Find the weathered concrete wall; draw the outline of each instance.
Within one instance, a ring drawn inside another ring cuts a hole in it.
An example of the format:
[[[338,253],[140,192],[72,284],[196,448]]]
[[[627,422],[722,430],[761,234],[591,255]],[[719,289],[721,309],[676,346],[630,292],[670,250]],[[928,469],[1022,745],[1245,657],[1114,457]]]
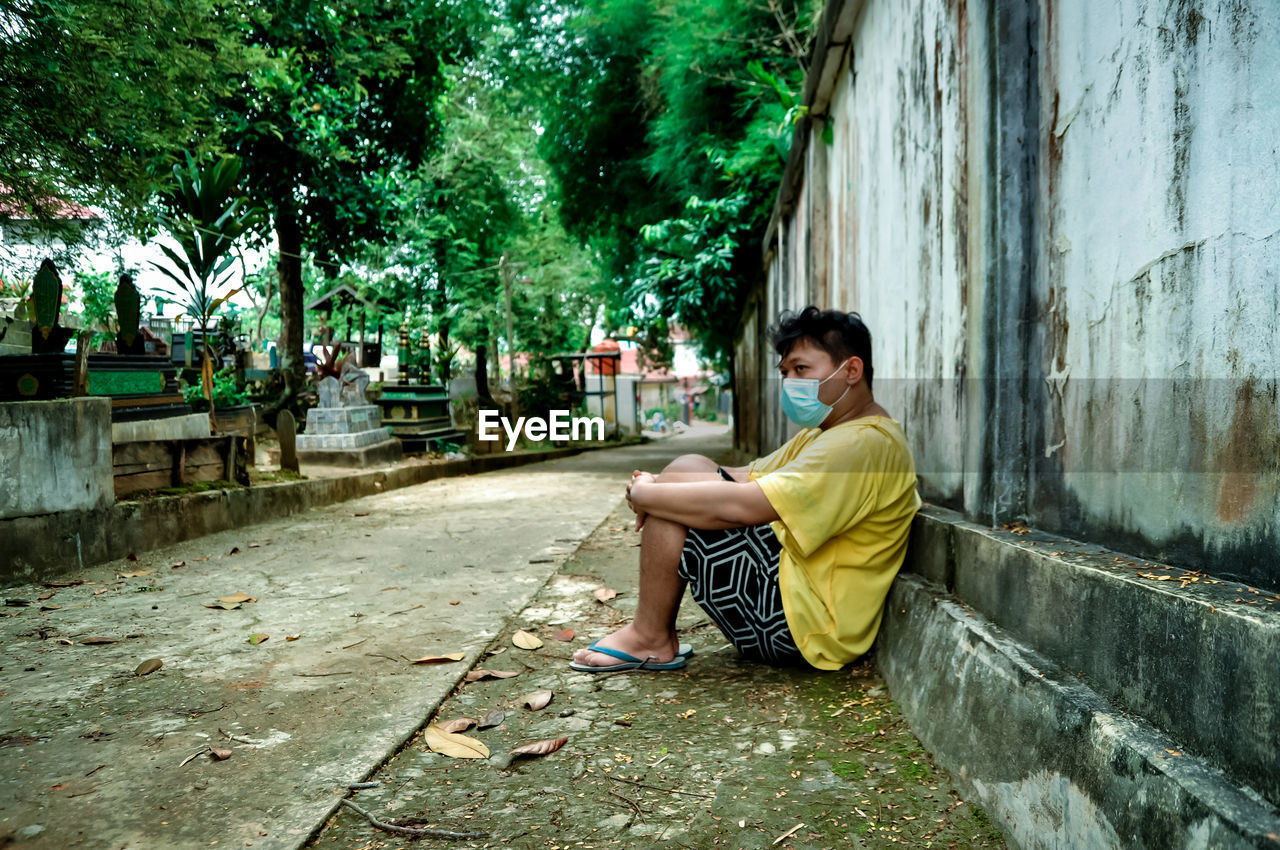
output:
[[[1099,695],[1085,678],[1024,646],[995,625],[914,575],[895,580],[878,643],[877,659],[896,701],[931,754],[990,815],[1011,847],[1027,850],[1112,850],[1116,848],[1160,848],[1164,850],[1196,850],[1274,847],[1280,824],[1275,808],[1220,770],[1210,758]]]
[[[816,302],[863,313],[875,338],[876,395],[905,422],[926,496],[991,525],[1023,518],[1030,524],[1273,587],[1280,586],[1280,420],[1280,213],[1272,179],[1280,170],[1280,105],[1268,81],[1280,79],[1280,19],[1272,3],[1123,0],[1024,3],[1013,0],[830,0],[826,19],[849,18],[849,38],[821,41],[805,94],[814,118],[801,130],[768,238],[768,278],[752,309],[770,322],[780,309]],[[788,436],[773,385],[761,380],[758,418],[738,431],[742,446],[770,450]],[[754,354],[757,374],[773,376],[772,353],[740,347],[738,359]],[[832,145],[820,139],[824,120],[831,123]]]
[[[114,500],[112,470],[110,400],[103,398],[82,398],[65,400],[0,403],[0,519],[45,514],[68,510],[91,510],[111,504]]]
[[[1000,631],[1005,641],[1032,648],[1051,663],[1056,679],[1079,678],[1114,710],[1142,718],[1177,742],[1176,749],[1198,756],[1274,804],[1280,803],[1280,711],[1280,595],[1251,594],[1233,582],[1202,582],[1196,577],[1118,556],[1115,551],[1041,532],[1013,533],[966,522],[956,512],[929,507],[915,519],[905,572],[931,583],[930,593],[949,591],[972,613]],[[901,641],[917,642],[899,627],[887,630],[877,652],[901,658]],[[922,680],[903,666],[900,695],[912,694]],[[914,696],[945,714],[943,694]],[[1170,576],[1163,584],[1148,579],[1153,573]]]

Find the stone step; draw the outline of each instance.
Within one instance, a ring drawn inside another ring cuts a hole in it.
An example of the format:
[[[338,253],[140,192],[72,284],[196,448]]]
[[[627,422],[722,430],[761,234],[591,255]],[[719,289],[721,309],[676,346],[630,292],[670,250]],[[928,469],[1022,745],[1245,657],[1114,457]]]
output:
[[[1034,850],[1070,848],[1212,848],[1222,850],[1275,848],[1280,834],[1280,813],[1254,790],[1223,773],[1208,753],[1196,752],[1182,736],[1171,735],[1105,699],[1076,675],[1019,642],[998,626],[918,575],[905,573],[893,583],[875,653],[894,700],[934,759],[951,773],[967,798],[979,802],[1012,847]]]
[[[1057,689],[1080,686],[1105,702],[1115,716],[1142,722],[1175,743],[1168,746],[1221,772],[1225,781],[1275,814],[1280,792],[1280,604],[1277,592],[1135,558],[1098,546],[1022,528],[1002,531],[968,522],[954,512],[929,506],[916,518],[904,572],[891,595],[880,651],[893,657],[916,639],[904,624],[912,600],[946,600],[998,631],[1010,645],[1040,658],[1039,667],[1056,669]],[[1016,692],[1025,676],[1011,674],[983,684],[973,671],[953,671],[953,683],[922,695],[907,666],[897,666],[906,697],[946,714],[999,711],[1000,698],[1025,699]],[[988,705],[957,706],[971,697],[969,688],[998,686]],[[1037,756],[1029,755],[1010,763],[1029,768]],[[969,643],[958,658],[975,650],[970,637],[952,636]]]

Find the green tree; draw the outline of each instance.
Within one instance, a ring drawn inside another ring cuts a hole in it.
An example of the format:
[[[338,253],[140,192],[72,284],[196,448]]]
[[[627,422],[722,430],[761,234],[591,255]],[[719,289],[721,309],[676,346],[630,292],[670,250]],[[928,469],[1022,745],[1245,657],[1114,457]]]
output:
[[[819,5],[788,0],[747,3],[717,0],[512,0],[509,11],[527,46],[512,58],[530,81],[525,90],[538,104],[547,127],[541,146],[554,174],[566,229],[598,254],[601,274],[611,283],[606,321],[610,326],[639,325],[654,347],[664,340],[670,320],[678,321],[700,338],[706,353],[723,359],[729,348],[745,290],[760,275],[760,243],[798,112],[791,91],[799,87]]]
[[[253,197],[269,210],[279,247],[278,294],[282,325],[281,351],[286,391],[276,406],[286,403],[303,385],[303,255],[310,254],[318,265],[336,275],[341,263],[358,257],[365,243],[385,240],[391,232],[393,205],[388,203],[404,173],[417,168],[435,148],[440,136],[439,106],[446,93],[443,67],[469,52],[469,30],[481,9],[467,0],[341,0],[320,5],[304,0],[282,0],[266,7],[245,38],[272,61],[251,75],[247,84],[223,99],[220,113],[230,148],[243,158]]]
[[[0,151],[1,218],[32,215],[50,229],[57,228],[57,216],[68,201],[102,207],[127,230],[144,234],[153,228],[149,201],[183,150],[212,150],[220,144],[220,129],[214,118],[213,103],[262,60],[241,38],[254,7],[249,4],[209,0],[0,0]],[[63,228],[58,235],[74,239],[80,231]]]

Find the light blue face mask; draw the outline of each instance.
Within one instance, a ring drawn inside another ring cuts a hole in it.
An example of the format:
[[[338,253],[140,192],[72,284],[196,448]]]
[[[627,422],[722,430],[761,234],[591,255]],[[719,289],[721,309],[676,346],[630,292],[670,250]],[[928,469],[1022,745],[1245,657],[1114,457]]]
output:
[[[847,387],[845,392],[831,404],[822,403],[819,398],[819,390],[822,384],[839,374],[850,358],[846,358],[833,373],[823,380],[792,378],[783,379],[781,389],[781,404],[784,414],[797,425],[808,428],[820,425],[847,393],[851,387]]]

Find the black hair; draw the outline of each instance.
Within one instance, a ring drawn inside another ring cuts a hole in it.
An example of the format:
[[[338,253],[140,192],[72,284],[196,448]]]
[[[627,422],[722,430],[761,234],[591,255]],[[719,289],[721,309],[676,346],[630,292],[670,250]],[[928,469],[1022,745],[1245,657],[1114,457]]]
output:
[[[799,340],[806,339],[828,354],[836,362],[842,362],[855,355],[863,361],[865,379],[869,390],[872,384],[873,369],[870,332],[858,313],[833,310],[820,310],[811,304],[800,312],[784,311],[780,314],[777,323],[770,327],[768,333],[779,358],[785,358]]]

